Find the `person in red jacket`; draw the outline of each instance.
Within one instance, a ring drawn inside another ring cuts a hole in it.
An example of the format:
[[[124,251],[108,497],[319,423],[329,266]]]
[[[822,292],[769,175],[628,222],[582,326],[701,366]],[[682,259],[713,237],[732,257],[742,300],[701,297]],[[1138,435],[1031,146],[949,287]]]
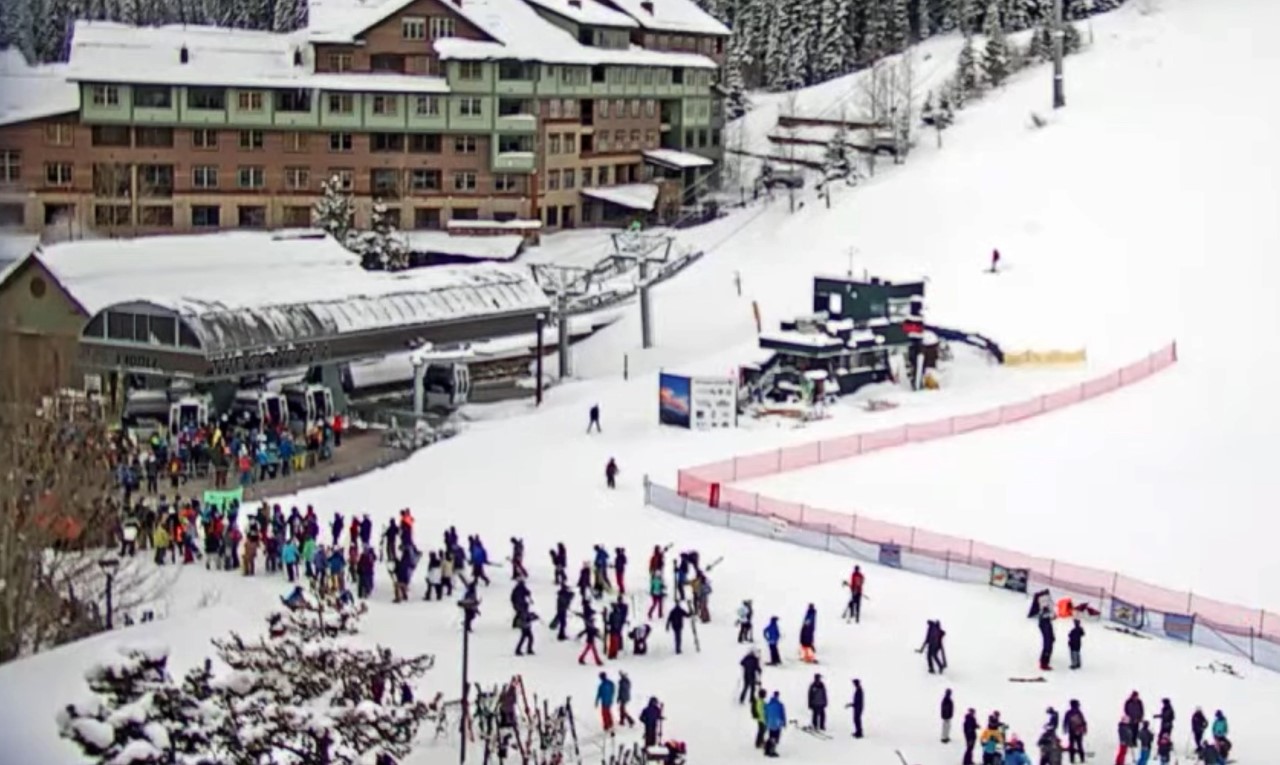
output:
[[[847,622],[851,619],[860,623],[860,608],[865,578],[859,566],[855,566],[847,585],[850,591],[849,600],[843,615]]]

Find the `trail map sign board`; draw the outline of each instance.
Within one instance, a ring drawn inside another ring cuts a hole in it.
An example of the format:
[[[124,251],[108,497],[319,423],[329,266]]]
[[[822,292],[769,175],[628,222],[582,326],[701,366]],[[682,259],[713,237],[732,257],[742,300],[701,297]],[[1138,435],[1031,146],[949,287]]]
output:
[[[700,430],[706,430],[737,427],[737,380],[733,377],[692,377],[663,373],[660,377],[659,415],[661,424]]]

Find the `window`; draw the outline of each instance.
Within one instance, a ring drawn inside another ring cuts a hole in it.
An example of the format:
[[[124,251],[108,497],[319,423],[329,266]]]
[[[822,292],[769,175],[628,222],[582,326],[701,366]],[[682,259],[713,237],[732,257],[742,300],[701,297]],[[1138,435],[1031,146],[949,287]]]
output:
[[[684,84],[684,69],[680,68],[675,68],[670,70],[671,76],[671,84],[681,85]]]
[[[238,142],[240,150],[250,151],[254,151],[263,149],[264,143],[264,136],[263,131],[257,130],[240,130]]]
[[[310,185],[310,171],[308,167],[285,167],[284,172],[285,186],[287,190],[294,191],[300,191],[307,190]]]
[[[555,155],[561,153],[561,138],[560,134],[550,134],[548,137],[548,154]]]
[[[119,91],[118,87],[111,85],[94,85],[91,90],[91,99],[94,106],[102,106],[113,107],[119,105]]]
[[[577,135],[573,133],[565,133],[563,139],[564,153],[574,155],[578,154],[577,145]]]
[[[649,86],[653,84],[654,78],[654,70],[649,67],[644,67],[642,74],[642,81],[644,85]]]
[[[454,137],[454,154],[474,154],[477,150],[477,142],[475,136],[465,135],[460,135]]]
[[[627,67],[627,82],[633,85],[637,84],[639,80],[639,67]]]
[[[613,70],[602,65],[596,65],[591,68],[591,79],[593,83],[604,83],[613,79],[610,75]]]
[[[645,148],[654,149],[658,147],[658,135],[656,130],[647,130],[645,136]]]
[[[217,88],[201,88],[193,87],[187,89],[187,104],[189,109],[220,110],[225,109],[226,105],[225,90]]]
[[[50,123],[45,126],[45,144],[51,146],[69,146],[73,145],[74,132],[74,125],[67,123]]]
[[[216,189],[218,186],[218,170],[217,166],[194,166],[192,169],[192,186],[196,189]]]
[[[441,225],[440,209],[436,208],[414,208],[414,214],[413,227],[417,229],[439,229]]]
[[[652,118],[656,116],[657,110],[657,100],[649,99],[645,101],[644,108],[644,116],[648,118]]]
[[[237,209],[237,225],[241,228],[266,228],[266,207],[253,205],[240,205]]]
[[[479,220],[479,209],[475,207],[454,207],[451,211],[450,216],[451,220]]]
[[[280,112],[297,113],[307,113],[311,111],[311,92],[306,90],[288,90],[275,92],[275,109]]]
[[[564,118],[576,118],[578,110],[577,107],[577,101],[573,99],[563,99],[562,110]]]
[[[441,150],[441,139],[439,134],[411,134],[409,137],[409,151],[412,153],[439,153]]]
[[[626,150],[627,134],[625,130],[616,130],[614,134],[614,143],[615,151],[622,151]]]
[[[433,192],[441,190],[441,175],[439,170],[419,168],[415,168],[410,171],[410,187],[413,192]]]
[[[429,31],[431,39],[437,39],[455,36],[455,26],[454,19],[450,17],[444,17],[434,16],[429,18]]]
[[[0,183],[13,183],[19,181],[21,174],[21,152],[13,150],[0,151]]]
[[[550,99],[547,106],[548,119],[559,119],[561,116],[561,104],[559,99]]]
[[[301,153],[307,151],[308,145],[308,134],[301,132],[288,132],[283,134],[284,151],[287,153]]]
[[[706,148],[709,144],[708,131],[705,129],[698,129],[698,148]]]
[[[595,138],[596,150],[600,153],[605,153],[610,150],[609,131],[603,131],[596,135]]]
[[[400,170],[392,168],[377,168],[370,171],[370,183],[372,192],[376,198],[398,198],[400,194]]]
[[[440,99],[436,96],[417,96],[415,99],[415,114],[418,116],[439,117],[440,113]]]
[[[476,174],[473,172],[455,172],[453,178],[454,182],[452,187],[457,191],[476,191]]]
[[[483,63],[478,61],[461,61],[459,64],[459,78],[463,80],[478,80],[483,79]]]
[[[262,111],[264,102],[263,93],[259,91],[239,91],[237,94],[237,107],[239,111],[252,112],[257,112]]]
[[[139,225],[143,226],[166,227],[172,227],[174,223],[173,207],[168,205],[162,206],[142,206],[139,211]],[[152,317],[150,321],[155,322],[162,317]]]
[[[101,163],[93,166],[92,182],[94,195],[100,197],[115,198],[131,196],[131,173],[129,165]]]
[[[388,116],[395,116],[398,112],[398,97],[390,95],[374,95],[372,110],[375,115]]]
[[[427,26],[425,17],[407,17],[401,18],[402,38],[406,40],[426,40]]]
[[[153,148],[170,148],[174,146],[174,136],[172,128],[162,127],[140,127],[135,129],[135,146]]]
[[[370,59],[370,67],[373,72],[405,73],[405,56],[398,54],[373,54]]]
[[[74,175],[72,163],[47,163],[45,166],[47,185],[58,187],[68,187],[72,185]]]
[[[327,57],[327,69],[332,72],[340,73],[352,71],[353,58],[351,53],[339,52],[341,53],[330,53]]]
[[[96,226],[105,227],[126,226],[131,223],[131,207],[127,205],[99,204],[94,206],[94,222]]]
[[[353,135],[350,133],[339,132],[329,134],[329,148],[331,152],[350,152],[353,148]]]
[[[576,174],[574,169],[565,169],[563,172],[563,188],[566,190],[570,190],[576,188]]]
[[[218,145],[218,131],[210,129],[192,129],[191,134],[192,146],[196,149],[216,149]]]
[[[479,98],[461,98],[459,106],[460,116],[467,117],[467,116],[476,117],[482,116],[482,100]]]
[[[288,228],[308,228],[312,226],[312,208],[308,206],[301,206],[292,205],[288,206],[283,206],[281,210],[281,225]]]
[[[265,177],[264,168],[260,166],[240,166],[237,171],[237,185],[239,189],[259,190],[265,187]]]
[[[220,208],[215,205],[193,205],[191,208],[191,225],[194,227],[218,227],[220,224]]]
[[[519,190],[520,182],[520,176],[505,174],[494,175],[494,183],[495,191],[501,193],[511,193]]]
[[[498,76],[500,80],[507,80],[528,81],[536,79],[536,69],[534,64],[516,61],[500,61],[498,65]]]
[[[547,173],[547,191],[557,191],[560,187],[560,170],[549,170]]]
[[[168,109],[172,107],[172,93],[170,88],[161,86],[134,86],[133,94],[135,107],[144,108]]]
[[[528,115],[533,114],[532,109],[531,102],[525,99],[513,98],[499,98],[497,108],[498,115],[503,117],[507,116]]]
[[[561,69],[561,84],[581,86],[587,84],[590,69],[586,67],[572,67],[566,66]]]
[[[721,146],[722,134],[720,129],[711,129],[711,146],[716,147]]]
[[[612,113],[614,118],[625,118],[626,101],[619,99],[612,101]]]
[[[503,212],[495,211],[492,216],[493,220],[497,222],[508,222],[516,220],[517,216],[515,212]]]
[[[685,131],[685,148],[691,148],[696,146],[696,130],[690,129]]]
[[[531,152],[533,147],[529,136],[509,134],[500,134],[498,137],[498,154],[517,152]]]
[[[558,227],[559,224],[558,207],[553,206],[545,209],[546,215],[546,225],[550,227]]]
[[[630,136],[630,148],[635,149],[640,148],[641,138],[641,131],[637,129],[631,131]]]
[[[332,168],[329,173],[330,177],[335,180],[339,190],[349,192],[353,190],[354,186],[354,171],[347,168]]]
[[[352,94],[329,94],[327,102],[328,112],[332,114],[354,114],[354,98]]]
[[[397,133],[373,133],[370,139],[372,152],[387,153],[398,153],[404,151],[405,145],[404,135]]]

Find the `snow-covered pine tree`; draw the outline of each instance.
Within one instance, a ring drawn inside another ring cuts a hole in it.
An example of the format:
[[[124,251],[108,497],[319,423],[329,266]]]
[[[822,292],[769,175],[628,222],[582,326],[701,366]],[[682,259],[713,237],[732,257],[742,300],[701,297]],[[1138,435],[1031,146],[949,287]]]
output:
[[[781,1],[767,3],[762,14],[763,26],[764,51],[762,60],[761,85],[770,90],[781,90],[785,88],[784,83],[787,68],[788,46],[790,42],[790,33],[789,20]]]
[[[746,113],[749,108],[749,103],[745,92],[746,88],[743,73],[745,54],[741,51],[742,43],[733,43],[730,47],[726,63],[724,86],[726,90],[725,109],[727,119],[734,120]]]
[[[1000,12],[1002,25],[1006,33],[1018,31],[1028,28],[1031,24],[1026,0],[1001,0]]]
[[[1002,85],[1008,77],[1010,70],[1009,46],[1001,22],[1000,16],[996,2],[992,0],[988,5],[984,27],[986,39],[982,68],[987,81],[994,87]]]
[[[956,93],[961,105],[981,92],[982,81],[978,58],[972,35],[966,34],[964,44],[959,55],[955,81]]]
[[[341,179],[336,174],[322,183],[321,196],[314,204],[312,214],[313,225],[331,235],[339,242],[345,244],[353,227],[355,210],[354,203],[350,195],[343,191]]]
[[[35,10],[32,6],[32,0],[3,0],[0,4],[0,14],[3,18],[2,26],[6,37],[0,41],[0,46],[10,46],[18,50],[28,62],[36,62],[36,49]]]
[[[860,61],[865,65],[869,65],[885,55],[888,49],[888,0],[864,0],[864,19],[859,57]]]
[[[954,31],[960,27],[961,15],[960,0],[929,0],[934,29],[941,33],[946,33]]]
[[[788,90],[797,89],[809,84],[808,75],[813,31],[809,0],[785,0],[785,15],[787,19],[788,39],[787,54],[784,58],[784,70],[782,76],[782,87]]]
[[[1063,36],[1064,54],[1068,55],[1079,52],[1083,47],[1084,41],[1079,29],[1076,24],[1067,22],[1063,26]]]
[[[913,23],[912,38],[915,43],[925,40],[933,34],[933,25],[929,0],[912,0],[911,11]]]
[[[908,10],[907,0],[885,0],[886,4],[885,12],[886,24],[886,53],[896,53],[906,49],[910,42],[911,35],[910,26],[910,16]]]
[[[1052,57],[1052,31],[1048,25],[1040,24],[1032,33],[1027,52],[1027,58],[1033,62],[1042,62],[1049,61]]]
[[[846,126],[842,123],[834,132],[825,148],[823,162],[823,171],[825,183],[840,178],[847,178],[850,174],[852,167],[849,154],[849,138]]]
[[[291,32],[306,26],[308,13],[307,0],[276,0],[274,8],[274,16],[271,29],[277,32]]]
[[[851,57],[848,48],[849,39],[847,35],[849,4],[848,0],[821,0],[819,17],[820,27],[818,34],[816,68],[817,80],[824,80],[839,76],[845,72],[847,63]]]

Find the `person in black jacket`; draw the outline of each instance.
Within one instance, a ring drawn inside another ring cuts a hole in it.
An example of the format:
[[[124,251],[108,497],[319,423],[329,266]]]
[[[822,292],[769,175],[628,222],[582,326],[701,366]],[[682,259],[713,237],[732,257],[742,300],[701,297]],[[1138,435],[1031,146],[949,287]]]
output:
[[[666,626],[667,630],[673,632],[675,647],[675,651],[678,655],[682,653],[682,639],[684,622],[687,615],[680,603],[674,603],[668,615]]]
[[[1083,746],[1083,738],[1087,731],[1087,722],[1080,708],[1080,701],[1073,699],[1070,703],[1070,708],[1063,716],[1062,725],[1068,739],[1068,758],[1071,763],[1077,762],[1077,756],[1082,764],[1085,760],[1085,754]]]
[[[1052,669],[1050,664],[1054,645],[1056,640],[1053,624],[1053,614],[1052,609],[1043,609],[1038,620],[1038,627],[1041,635],[1042,643],[1040,658],[1040,669],[1045,672]]]
[[[945,633],[941,626],[940,621],[931,620],[927,621],[927,631],[925,639],[919,651],[926,653],[929,673],[941,673],[946,667],[945,655],[943,645],[943,640]]]
[[[853,738],[863,738],[862,717],[865,702],[863,690],[859,679],[852,679],[854,689],[851,703],[846,706],[852,709],[852,714],[854,730]]]
[[[1075,619],[1073,627],[1068,634],[1068,646],[1070,657],[1070,667],[1072,670],[1081,668],[1081,659],[1082,639],[1085,633],[1079,619]]]
[[[1145,710],[1143,702],[1140,698],[1139,693],[1135,690],[1125,702],[1123,706],[1124,715],[1128,718],[1129,729],[1127,739],[1131,745],[1136,742],[1139,723],[1145,718]]]
[[[755,692],[759,685],[762,671],[758,649],[753,648],[740,662],[743,674],[742,681],[743,685],[739,700],[740,704],[745,703],[748,698],[754,698]]]
[[[954,707],[951,689],[946,689],[940,705],[940,714],[942,722],[941,729],[941,742],[945,744],[950,742],[950,736],[951,722],[954,715]]]
[[[973,752],[976,745],[978,732],[980,728],[979,724],[976,718],[976,711],[970,707],[967,711],[962,724],[962,729],[965,740],[965,751],[963,759],[963,765],[973,765]]]
[[[1199,707],[1197,707],[1191,719],[1191,724],[1193,736],[1197,750],[1201,749],[1205,733],[1208,728],[1208,722],[1207,718]]]
[[[557,641],[563,641],[569,640],[566,632],[567,620],[573,599],[573,593],[563,582],[557,592],[555,616],[548,627],[557,630]]]
[[[1150,729],[1149,722],[1143,719],[1139,726],[1136,743],[1139,750],[1139,761],[1145,763],[1149,762],[1154,740],[1154,735]]]
[[[826,709],[828,705],[827,691],[820,674],[815,674],[814,678],[808,689],[808,705],[811,712],[811,723],[814,730],[825,731]]]
[[[1155,717],[1160,720],[1159,731],[1160,734],[1172,734],[1175,718],[1175,714],[1170,701],[1168,698],[1162,699],[1161,710]]]

